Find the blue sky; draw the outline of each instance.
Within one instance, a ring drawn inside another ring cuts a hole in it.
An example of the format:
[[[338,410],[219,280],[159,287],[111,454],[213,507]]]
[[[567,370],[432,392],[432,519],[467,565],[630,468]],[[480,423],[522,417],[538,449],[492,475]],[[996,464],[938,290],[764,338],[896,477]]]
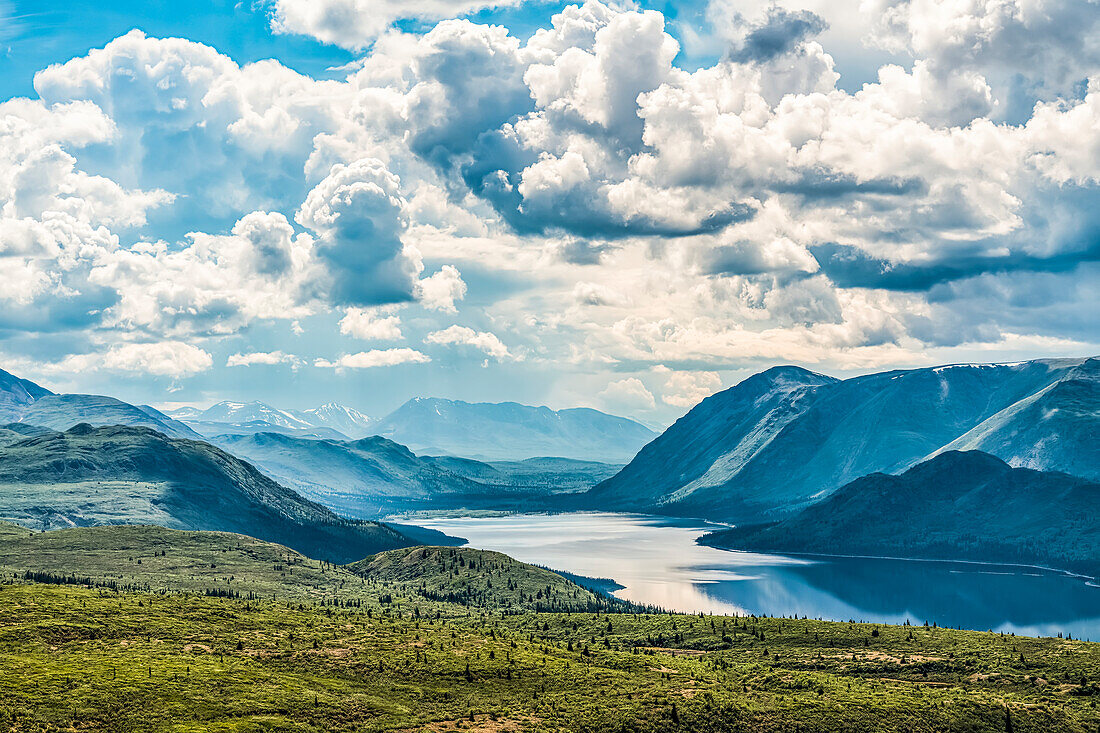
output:
[[[955,361],[992,361],[1096,353],[1100,232],[1100,14],[1091,0],[997,4],[886,0],[852,3],[709,0],[575,5],[504,0],[273,0],[261,3],[73,2],[62,8],[0,0],[0,209],[0,367],[60,390],[102,392],[161,406],[254,398],[297,409],[335,399],[377,416],[415,395],[592,407],[667,423],[706,395],[778,362],[840,375]]]

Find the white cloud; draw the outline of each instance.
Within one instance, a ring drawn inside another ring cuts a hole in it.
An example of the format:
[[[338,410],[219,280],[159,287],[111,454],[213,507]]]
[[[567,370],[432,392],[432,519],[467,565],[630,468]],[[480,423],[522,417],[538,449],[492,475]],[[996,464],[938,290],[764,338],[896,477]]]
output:
[[[104,370],[179,378],[188,377],[208,370],[213,364],[211,354],[196,346],[178,341],[149,343],[127,343],[115,345],[102,352],[69,356],[54,365],[46,365],[46,370],[71,374],[100,370]]]
[[[443,265],[439,271],[428,277],[420,279],[416,285],[416,297],[423,306],[431,310],[452,313],[458,312],[454,302],[464,299],[467,291],[467,284],[461,279],[461,274],[457,268],[451,265]]]
[[[296,368],[303,363],[301,359],[295,355],[276,350],[277,351],[265,352],[235,353],[227,358],[226,366],[230,367],[239,366],[290,364]]]
[[[609,409],[628,410],[653,410],[656,404],[654,397],[641,381],[634,376],[609,383],[605,389],[598,393],[598,397],[602,404]]]
[[[465,15],[486,8],[501,7],[521,4],[522,0],[273,0],[271,23],[273,30],[278,33],[298,34],[311,36],[323,42],[354,50],[362,49],[392,26],[398,19],[435,20]]]
[[[721,388],[721,378],[717,373],[704,371],[699,372],[669,371],[666,378],[665,385],[661,398],[665,403],[678,407],[689,408],[694,406],[717,391]]]
[[[381,340],[429,334],[428,343],[470,346],[494,358],[558,364],[563,382],[666,364],[693,376],[778,359],[810,364],[903,363],[958,344],[1084,343],[1095,292],[1088,282],[1100,223],[1095,186],[1100,179],[1100,80],[1094,2],[866,0],[863,15],[814,0],[779,7],[760,0],[711,2],[713,32],[724,36],[721,61],[690,71],[676,66],[683,30],[657,12],[591,1],[564,9],[526,41],[502,27],[447,19],[425,33],[385,32],[343,79],[314,80],[271,60],[242,66],[217,50],[183,39],[154,39],[135,31],[35,77],[39,99],[0,103],[0,333],[51,334],[49,344],[79,351],[146,342],[209,343],[257,329],[304,331],[313,318],[336,312],[343,336]],[[298,5],[297,32],[344,34],[329,41],[355,45],[389,26],[397,11],[419,19],[454,14],[481,2],[384,4],[345,23],[337,10],[358,7],[350,0]],[[830,39],[857,36],[880,19],[879,39],[898,52],[857,92],[838,89],[832,53],[853,54]],[[660,401],[680,408],[712,384],[670,376]],[[492,333],[446,324],[460,303],[470,322],[492,324]],[[379,304],[421,303],[401,319]]]
[[[344,317],[339,321],[340,333],[364,340],[397,340],[402,338],[399,316],[393,314],[393,307],[382,306],[373,308],[346,308]]]
[[[373,350],[344,355],[333,361],[322,359],[315,360],[314,365],[319,368],[333,368],[338,371],[348,369],[360,369],[390,366],[409,363],[426,363],[431,361],[430,357],[414,349],[402,347],[382,350]]]
[[[354,305],[373,305],[412,299],[413,284],[421,264],[403,247],[402,238],[408,225],[404,199],[400,192],[400,180],[387,169],[384,162],[375,158],[364,158],[347,165],[335,164],[329,173],[309,194],[295,216],[296,222],[318,233],[318,253],[328,266],[336,302]]]
[[[430,333],[425,338],[425,342],[444,345],[468,345],[483,352],[490,357],[498,361],[502,361],[514,358],[507,348],[496,335],[490,332],[476,331],[468,327],[457,325],[453,325],[448,328]]]

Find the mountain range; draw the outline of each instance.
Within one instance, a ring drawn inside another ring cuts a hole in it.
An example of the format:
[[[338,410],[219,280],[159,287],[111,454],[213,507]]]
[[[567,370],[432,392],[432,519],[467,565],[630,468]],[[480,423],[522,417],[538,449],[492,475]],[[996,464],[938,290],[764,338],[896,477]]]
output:
[[[473,403],[435,398],[417,398],[410,400],[382,419],[374,420],[353,409],[334,402],[313,409],[300,411],[276,408],[262,402],[220,402],[204,410],[186,407],[165,413],[207,437],[277,433],[296,437],[351,441],[373,435],[380,435],[403,445],[418,454],[462,457],[485,461],[516,461],[539,457],[561,457],[575,460],[623,464],[635,455],[638,449],[657,434],[636,421],[585,408],[560,410],[509,403]]]
[[[640,448],[657,436],[653,431],[637,422],[587,408],[555,410],[545,407],[533,407],[512,402],[496,403],[474,403],[436,398],[414,398],[371,427],[375,433],[405,445],[418,454],[459,456],[487,461],[511,461],[537,457],[559,457],[608,463],[624,463],[632,458]]]
[[[421,543],[391,526],[373,522],[351,521],[275,482],[248,463],[206,443],[169,437],[148,428],[123,426],[95,427],[82,423],[65,432],[49,432],[0,447],[0,518],[39,528],[109,524],[156,524],[171,528],[236,532],[285,545],[314,557],[339,562],[355,560],[380,551]]]
[[[1014,468],[1000,459],[979,451],[951,451],[942,453],[897,475],[873,473],[846,484],[818,503],[774,524],[743,526],[706,535],[700,541],[705,544],[747,550],[974,560],[1013,563],[1036,563],[1100,575],[1100,489],[1100,483],[1058,472]]]
[[[268,475],[302,494],[347,516],[364,518],[423,509],[470,508],[501,508],[526,500],[528,509],[543,508],[541,503],[564,492],[583,490],[615,472],[620,466],[555,458],[530,459],[526,461],[489,463],[463,458],[418,456],[404,446],[379,435],[353,440],[310,439],[275,433],[222,435],[210,439],[229,452],[253,463]]]
[[[842,380],[792,366],[772,368],[704,400],[641,451],[621,472],[595,486],[586,497],[591,506],[609,509],[656,512],[742,522],[779,517],[820,500],[852,480],[871,473],[898,473],[944,451],[978,448],[1017,466],[1069,472],[1087,478],[1100,478],[1100,442],[1097,431],[1100,396],[1100,359],[1043,359],[1006,365],[968,364],[878,373]]]
[[[345,440],[363,437],[371,434],[372,419],[353,409],[333,402],[307,410],[278,409],[260,401],[246,402],[221,401],[204,410],[188,407],[171,410],[166,413],[207,437],[228,434],[247,435],[259,432],[278,433],[303,437],[326,438]]]
[[[186,425],[149,406],[136,406],[108,396],[77,394],[56,394],[34,383],[0,370],[0,423],[21,423],[64,431],[80,422],[97,426],[108,425],[126,425],[147,427],[170,436],[194,439],[201,437]]]

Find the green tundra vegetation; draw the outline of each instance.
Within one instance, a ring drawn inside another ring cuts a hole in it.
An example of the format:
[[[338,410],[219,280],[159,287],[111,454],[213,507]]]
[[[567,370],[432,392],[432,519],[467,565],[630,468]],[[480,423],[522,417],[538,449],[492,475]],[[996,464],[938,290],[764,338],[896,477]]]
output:
[[[382,730],[755,731],[1093,731],[1100,730],[1100,645],[1064,638],[1022,638],[1000,633],[803,619],[669,614],[618,603],[577,611],[605,600],[559,576],[489,551],[427,547],[392,550],[342,568],[311,560],[280,546],[230,534],[124,527],[34,532],[4,524],[0,529],[0,730],[223,731],[378,731]]]

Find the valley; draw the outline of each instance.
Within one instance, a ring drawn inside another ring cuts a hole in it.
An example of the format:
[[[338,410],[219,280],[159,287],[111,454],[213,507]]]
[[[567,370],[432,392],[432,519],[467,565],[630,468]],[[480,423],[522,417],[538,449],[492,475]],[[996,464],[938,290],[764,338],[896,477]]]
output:
[[[0,723],[14,731],[56,727],[135,730],[175,727],[310,730],[739,730],[746,729],[1091,730],[1100,724],[1096,675],[1100,634],[1100,489],[1095,451],[1096,360],[1045,361],[1006,366],[963,366],[837,380],[793,367],[768,370],[704,401],[657,438],[604,413],[427,400],[408,402],[389,420],[375,421],[340,405],[290,412],[259,403],[220,403],[206,411],[166,413],[101,396],[59,395],[4,373],[0,406],[14,421],[0,428],[0,523]],[[629,440],[645,445],[632,459],[622,453]]]

